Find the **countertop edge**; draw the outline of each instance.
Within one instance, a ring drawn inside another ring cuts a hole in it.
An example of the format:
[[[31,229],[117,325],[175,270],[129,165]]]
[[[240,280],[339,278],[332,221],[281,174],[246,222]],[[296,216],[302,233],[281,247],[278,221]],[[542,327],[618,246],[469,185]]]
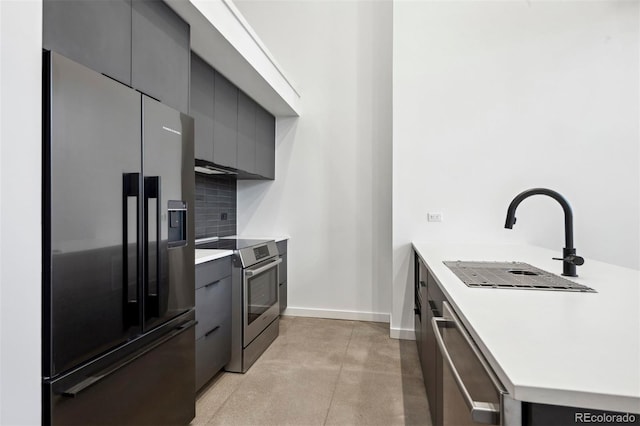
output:
[[[233,250],[220,250],[200,249],[196,249],[195,265],[197,265],[222,258],[233,255]],[[199,252],[207,252],[207,253],[199,255]]]

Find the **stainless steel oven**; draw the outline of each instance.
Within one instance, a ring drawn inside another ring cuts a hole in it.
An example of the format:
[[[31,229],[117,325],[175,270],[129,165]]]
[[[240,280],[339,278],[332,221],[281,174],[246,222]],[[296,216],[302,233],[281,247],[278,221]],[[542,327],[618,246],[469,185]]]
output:
[[[278,266],[282,261],[277,255],[277,249],[275,255],[242,270],[243,304],[244,312],[242,316],[243,326],[243,346],[248,346],[270,324],[279,317],[278,279],[279,275]],[[258,247],[254,250],[268,250],[268,245]],[[255,260],[252,256],[251,260]]]
[[[232,266],[232,304],[231,308],[232,318],[231,324],[232,342],[230,362],[224,367],[227,371],[244,373],[259,357],[277,337],[279,333],[279,270],[278,266],[281,262],[275,241],[267,240],[244,239],[232,237],[224,237],[212,241],[198,242],[196,247],[200,249],[229,249],[234,251]]]

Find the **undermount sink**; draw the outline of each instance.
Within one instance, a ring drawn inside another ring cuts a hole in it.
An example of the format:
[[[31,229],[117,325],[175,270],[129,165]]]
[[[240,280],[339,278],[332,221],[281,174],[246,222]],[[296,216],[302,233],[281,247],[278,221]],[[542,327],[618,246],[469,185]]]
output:
[[[594,289],[571,281],[523,262],[497,262],[475,261],[445,261],[444,264],[461,280],[469,287],[484,288],[542,290],[581,292],[596,292]]]

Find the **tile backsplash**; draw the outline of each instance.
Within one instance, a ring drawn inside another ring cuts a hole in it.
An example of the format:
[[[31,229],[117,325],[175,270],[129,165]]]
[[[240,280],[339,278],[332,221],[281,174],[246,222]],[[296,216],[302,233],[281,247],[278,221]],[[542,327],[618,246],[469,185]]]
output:
[[[236,179],[225,176],[204,175],[196,173],[195,178],[195,237],[198,238],[220,236],[228,236],[236,234],[237,206],[236,200],[237,188],[237,183]],[[221,218],[226,214],[226,219]]]

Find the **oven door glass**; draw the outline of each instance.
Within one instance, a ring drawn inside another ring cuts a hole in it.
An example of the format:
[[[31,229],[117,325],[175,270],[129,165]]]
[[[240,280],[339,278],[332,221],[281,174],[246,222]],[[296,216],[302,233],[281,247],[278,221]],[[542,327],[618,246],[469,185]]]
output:
[[[247,279],[247,311],[248,315],[247,320],[248,324],[251,324],[272,307],[278,303],[278,287],[277,264],[273,268]]]

